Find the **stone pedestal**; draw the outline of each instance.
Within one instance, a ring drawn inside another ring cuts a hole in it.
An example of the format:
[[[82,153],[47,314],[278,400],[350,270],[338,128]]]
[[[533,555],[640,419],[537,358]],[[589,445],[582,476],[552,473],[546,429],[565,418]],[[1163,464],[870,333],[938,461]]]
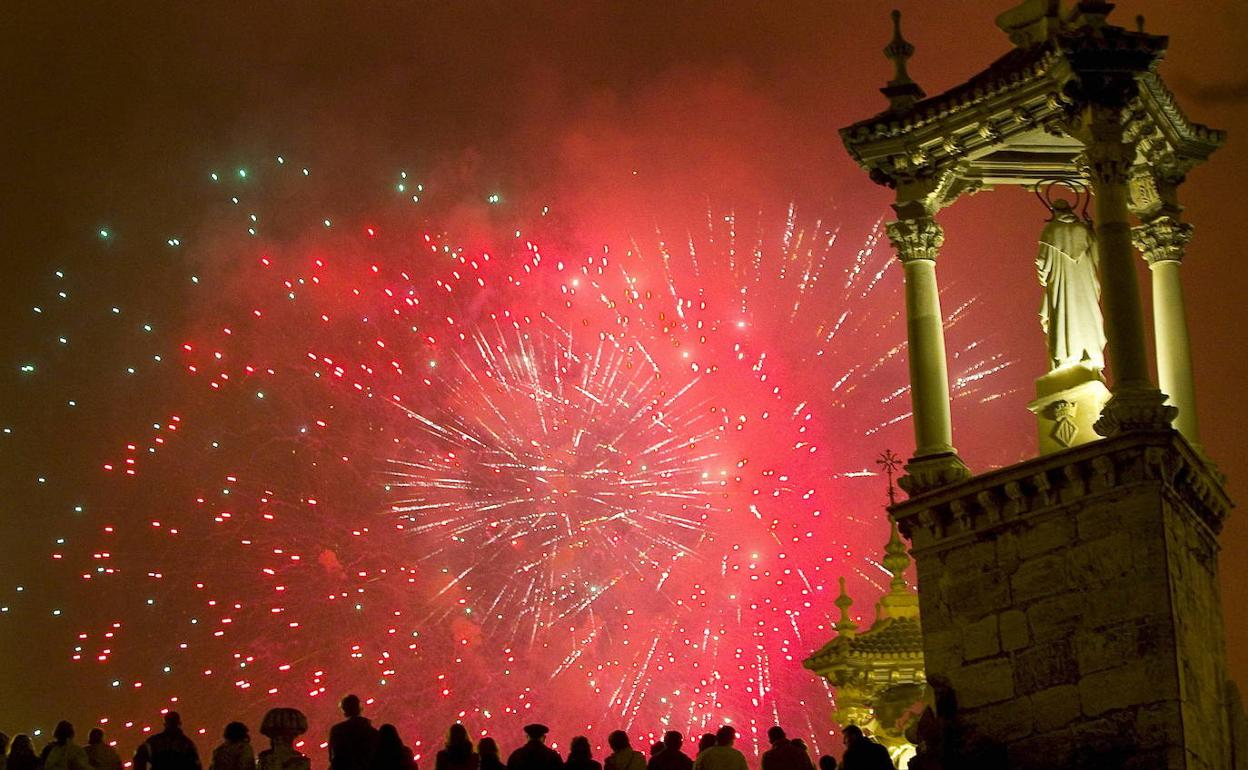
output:
[[[1217,475],[1178,433],[1167,430],[1126,432],[973,478],[895,505],[890,510],[911,542],[917,573],[928,680],[947,683],[956,699],[957,740],[945,743],[1003,758],[1005,768],[1131,767],[1194,770],[1232,768],[1232,724],[1217,570],[1217,535],[1230,505]]]
[[[1027,406],[1037,416],[1039,454],[1046,455],[1101,438],[1093,427],[1110,396],[1110,391],[1096,368],[1080,364],[1054,370],[1036,380],[1037,398]]]

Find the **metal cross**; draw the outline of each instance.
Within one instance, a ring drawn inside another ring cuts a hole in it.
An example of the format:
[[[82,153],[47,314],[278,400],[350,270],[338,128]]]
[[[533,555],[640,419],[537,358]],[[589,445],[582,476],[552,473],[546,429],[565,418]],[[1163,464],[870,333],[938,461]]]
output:
[[[895,471],[903,465],[903,461],[889,449],[885,449],[876,461],[876,464],[882,467],[887,476],[888,482],[888,488],[889,506],[895,505],[895,498],[894,475]]]

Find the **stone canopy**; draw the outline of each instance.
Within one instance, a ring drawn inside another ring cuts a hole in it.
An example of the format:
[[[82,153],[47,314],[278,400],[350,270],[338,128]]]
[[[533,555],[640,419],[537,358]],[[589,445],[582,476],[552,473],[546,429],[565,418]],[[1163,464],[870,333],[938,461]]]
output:
[[[894,36],[883,52],[896,70],[882,91],[890,104],[884,112],[841,129],[840,136],[849,154],[877,184],[893,189],[896,219],[885,226],[905,273],[908,351],[915,450],[899,483],[913,496],[963,481],[972,475],[954,447],[943,323],[935,265],[945,238],[935,215],[963,195],[1002,185],[1019,185],[1040,193],[1059,183],[1081,192],[1082,216],[1094,245],[1095,286],[1064,275],[1051,288],[1040,278],[1060,324],[1044,329],[1053,352],[1067,342],[1101,339],[1105,355],[1093,349],[1085,367],[1064,352],[1037,384],[1037,400],[1028,405],[1036,414],[1042,454],[1127,430],[1174,426],[1193,446],[1200,447],[1188,335],[1179,270],[1193,227],[1182,220],[1178,191],[1187,174],[1226,141],[1224,133],[1190,121],[1156,72],[1169,39],[1145,32],[1142,17],[1131,30],[1106,21],[1114,5],[1102,0],[1023,0],[996,19],[1015,47],[982,71],[943,93],[929,98],[906,70],[915,48],[902,36],[900,12],[893,11]],[[1136,266],[1137,251],[1148,263],[1152,277],[1157,379],[1151,376]],[[1108,390],[1102,369],[1114,375]]]
[[[1086,92],[1127,73],[1138,87],[1123,95],[1130,132],[1124,139],[1135,146],[1135,165],[1177,181],[1225,142],[1225,133],[1189,120],[1155,70],[1169,45],[1167,37],[1105,24],[1109,3],[1082,3],[1071,13],[1062,15],[1056,2],[1031,2],[1000,15],[997,24],[1009,33],[1016,47],[964,82],[930,99],[900,70],[901,79],[882,89],[891,101],[889,110],[841,129],[840,134],[849,153],[877,183],[897,189],[899,203],[921,201],[929,212],[951,204],[959,195],[998,185],[1034,186],[1049,179],[1082,179],[1085,142],[1072,134],[1072,120]],[[1133,209],[1147,210],[1149,185],[1134,185]],[[897,34],[893,45],[909,46]]]

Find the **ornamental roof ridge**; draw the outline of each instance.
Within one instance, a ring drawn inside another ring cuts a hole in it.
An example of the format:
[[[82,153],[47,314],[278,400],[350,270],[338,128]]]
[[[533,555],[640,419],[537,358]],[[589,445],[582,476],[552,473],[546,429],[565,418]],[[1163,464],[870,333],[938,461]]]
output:
[[[985,70],[941,93],[918,102],[905,112],[889,110],[839,129],[846,144],[851,145],[878,139],[897,137],[941,119],[951,113],[971,106],[1027,81],[1035,79],[1043,75],[1059,55],[1052,40],[1026,49],[1012,49],[997,59]]]
[[[1225,141],[1225,133],[1189,120],[1170,91],[1155,72],[1156,63],[1163,57],[1168,44],[1167,37],[1113,27],[1098,29],[1079,27],[1065,30],[1029,47],[1011,49],[991,63],[987,68],[941,93],[924,99],[905,110],[887,109],[869,118],[853,123],[839,130],[843,140],[853,155],[855,146],[879,140],[893,139],[918,131],[955,113],[971,108],[1051,73],[1058,63],[1087,57],[1091,53],[1135,54],[1143,90],[1157,103],[1160,110],[1185,138],[1216,146]]]
[[[1140,82],[1143,87],[1143,94],[1168,118],[1170,123],[1183,134],[1182,139],[1208,145],[1208,152],[1225,144],[1228,135],[1225,131],[1192,121],[1186,115],[1173,93],[1156,72],[1149,72],[1140,78]]]
[[[838,635],[810,655],[802,664],[809,669],[824,668],[838,661],[863,661],[872,660],[881,661],[890,659],[921,660],[923,656],[921,623],[918,617],[886,617],[876,621],[868,631],[853,635]]]

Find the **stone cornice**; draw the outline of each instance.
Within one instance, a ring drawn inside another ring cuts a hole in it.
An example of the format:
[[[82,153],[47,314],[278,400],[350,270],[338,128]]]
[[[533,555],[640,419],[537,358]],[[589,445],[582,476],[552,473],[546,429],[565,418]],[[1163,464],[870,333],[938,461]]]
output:
[[[1146,163],[1167,165],[1171,173],[1184,174],[1225,142],[1225,133],[1190,121],[1153,68],[1165,51],[1166,38],[1109,27],[1096,34],[1086,28],[1067,31],[1033,47],[1012,50],[966,82],[903,110],[892,109],[841,129],[840,134],[849,153],[877,184],[896,187],[912,181],[930,179],[951,189],[952,196],[937,195],[942,206],[961,192],[977,190],[975,162],[998,150],[1008,149],[1014,136],[1031,143],[1037,128],[1052,136],[1055,148],[1062,148],[1065,125],[1080,103],[1098,93],[1111,80],[1134,79],[1131,124],[1144,140],[1139,147]],[[1040,176],[1082,176],[1074,162],[1062,171],[1046,170]],[[965,178],[967,183],[955,184],[953,177]]]
[[[1013,519],[1021,519],[1036,510],[1081,504],[1093,498],[1139,484],[1162,484],[1175,496],[1188,501],[1208,530],[1211,541],[1219,531],[1232,504],[1225,491],[1221,475],[1176,431],[1163,430],[1150,432],[1132,431],[980,475],[967,481],[928,492],[895,505],[889,509],[916,552],[937,544],[946,545]]]

